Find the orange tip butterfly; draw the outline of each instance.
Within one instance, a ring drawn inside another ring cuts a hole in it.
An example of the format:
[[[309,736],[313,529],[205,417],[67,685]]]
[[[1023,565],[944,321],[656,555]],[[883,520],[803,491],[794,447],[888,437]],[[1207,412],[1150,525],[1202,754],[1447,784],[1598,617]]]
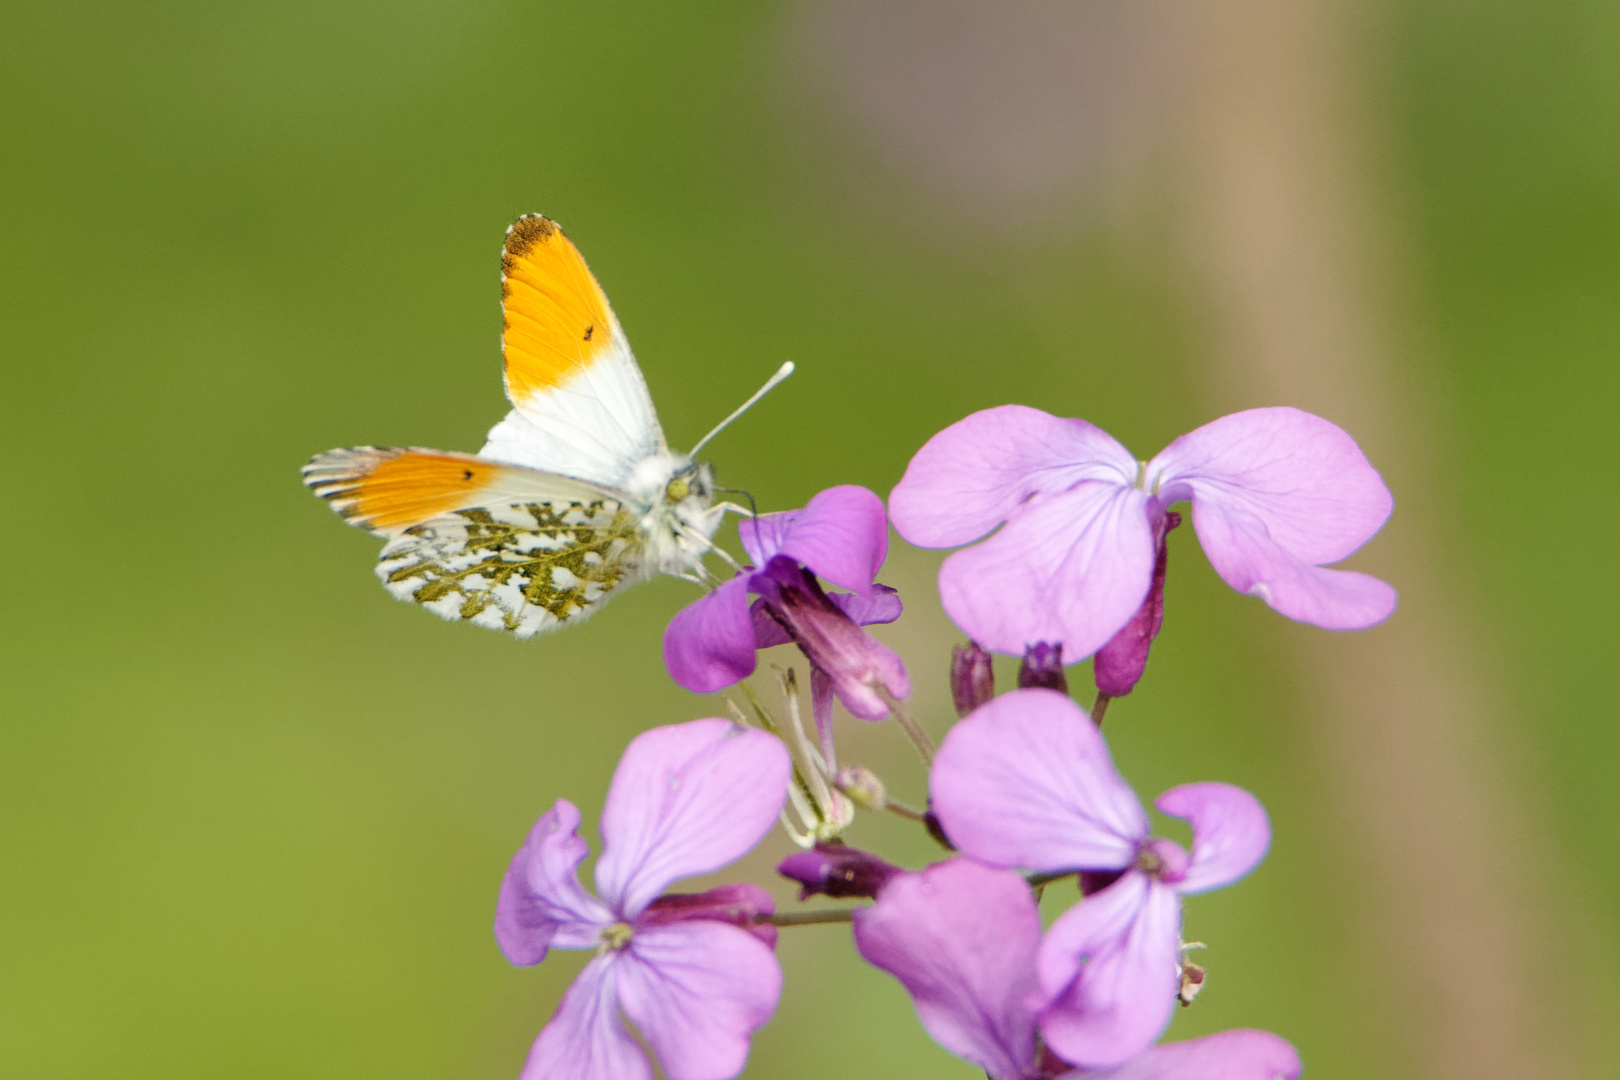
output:
[[[502,259],[504,383],[513,408],[491,431],[478,455],[419,448],[356,447],[319,453],[303,470],[304,482],[347,521],[386,540],[376,572],[389,592],[442,616],[526,637],[589,617],[615,590],[662,572],[702,583],[708,575],[702,560],[711,551],[730,561],[711,541],[726,511],[747,513],[735,505],[715,502],[711,467],[693,459],[705,444],[794,370],[789,361],[760,390],[684,455],[669,450],[640,369],[606,297],[575,247],[552,220],[529,214],[508,228]]]

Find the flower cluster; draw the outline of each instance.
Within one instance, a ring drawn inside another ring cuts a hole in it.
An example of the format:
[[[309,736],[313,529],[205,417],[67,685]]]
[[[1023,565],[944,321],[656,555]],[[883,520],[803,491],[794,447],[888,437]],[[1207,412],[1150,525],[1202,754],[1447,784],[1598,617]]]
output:
[[[1365,544],[1391,512],[1391,495],[1352,439],[1328,421],[1290,408],[1257,409],[1214,420],[1142,463],[1096,426],[1014,405],[979,412],[940,432],[916,454],[887,504],[863,487],[831,487],[800,510],[747,519],[738,530],[749,563],[674,618],[664,637],[664,662],[676,683],[703,694],[741,685],[730,715],[651,729],[630,742],[607,793],[593,896],[577,879],[587,848],[576,807],[561,799],[534,826],[501,885],[494,932],[512,964],[538,964],[552,948],[595,950],[530,1050],[523,1080],[651,1080],[650,1053],[671,1080],[727,1080],[743,1072],[752,1033],[772,1016],[783,980],[773,949],[780,927],[849,922],[859,955],[904,986],[926,1031],[943,1047],[999,1080],[1293,1080],[1301,1071],[1293,1046],[1272,1033],[1246,1029],[1160,1043],[1177,1005],[1190,1005],[1205,981],[1182,935],[1183,898],[1237,883],[1263,860],[1271,843],[1267,812],[1251,793],[1217,781],[1181,784],[1158,796],[1155,808],[1191,825],[1192,849],[1153,834],[1147,811],[1114,765],[1100,727],[1109,701],[1133,692],[1164,622],[1167,551],[1187,500],[1198,541],[1221,578],[1291,619],[1338,631],[1368,627],[1392,614],[1395,591],[1366,574],[1325,568]],[[938,585],[946,611],[970,640],[952,654],[951,689],[959,718],[937,748],[908,708],[912,682],[902,658],[864,629],[902,616],[896,592],[878,582],[891,526],[915,546],[961,548],[944,560]],[[872,771],[837,760],[834,712],[836,704],[863,721],[895,720],[928,764],[926,808],[902,805]],[[854,900],[856,904],[780,913],[763,887],[743,882],[692,894],[667,891],[680,880],[717,871],[753,849],[779,820],[802,849],[777,868],[808,899]],[[942,862],[909,869],[850,845],[845,836],[860,811],[894,813],[914,821],[942,844]],[[795,645],[807,665],[813,736],[802,720],[797,675],[777,668],[778,706],[748,684],[761,649]],[[1096,693],[1088,709],[1071,697],[1065,667],[1091,657]],[[1018,688],[996,693],[992,653],[1019,658]],[[1043,930],[1041,899],[1061,887],[1073,901]]]

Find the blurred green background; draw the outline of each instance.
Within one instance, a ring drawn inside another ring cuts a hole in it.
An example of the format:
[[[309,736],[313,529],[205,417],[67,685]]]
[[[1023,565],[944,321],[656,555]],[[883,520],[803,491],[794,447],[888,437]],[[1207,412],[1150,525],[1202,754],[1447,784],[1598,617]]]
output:
[[[1120,22],[1121,4],[1012,5],[989,20],[962,3],[520,4],[493,0],[244,4],[6,4],[0,42],[0,323],[7,564],[0,769],[0,1074],[18,1077],[511,1077],[580,960],[508,968],[489,934],[498,877],[530,824],[559,795],[594,813],[624,742],[642,728],[719,712],[668,683],[657,655],[661,626],[693,593],[671,579],[633,590],[584,627],[526,644],[441,622],[389,599],[370,576],[376,542],[343,526],[297,483],[311,453],[356,442],[474,449],[501,414],[497,251],[507,223],[537,209],[559,219],[592,262],[635,345],[673,445],[688,445],[787,358],[800,373],[711,447],[719,478],[782,510],[837,482],[888,490],[928,435],[973,409],[1015,400],[1099,422],[1143,456],[1228,408],[1277,403],[1221,366],[1221,240],[1177,186],[1223,107],[1203,60],[1269,25],[1263,6],[1202,3]],[[1396,488],[1397,518],[1359,564],[1391,575],[1407,604],[1363,645],[1284,622],[1216,581],[1186,531],[1174,543],[1167,628],[1142,689],[1108,717],[1120,765],[1146,798],[1177,781],[1218,778],[1251,787],[1272,809],[1277,841],[1266,865],[1242,886],[1192,902],[1187,935],[1209,942],[1210,987],[1172,1035],[1257,1025],[1294,1040],[1314,1077],[1613,1075],[1620,1069],[1620,796],[1614,683],[1620,296],[1620,8],[1582,0],[1522,4],[1412,0],[1341,18],[1333,5],[1309,4],[1342,73],[1346,142],[1367,178],[1343,196],[1376,236],[1380,307],[1369,316],[1390,397],[1298,402],[1350,425]],[[898,986],[858,962],[841,927],[785,932],[787,990],[777,1017],[757,1038],[748,1076],[975,1076],[926,1040]],[[889,635],[912,663],[920,715],[940,734],[950,628],[928,591],[936,558],[896,544],[890,575],[911,606]],[[1427,705],[1394,715],[1410,689],[1381,668],[1426,647],[1440,635],[1473,702],[1426,743]],[[1423,804],[1427,762],[1460,761],[1450,739],[1478,757],[1432,817],[1363,827],[1367,806]],[[848,730],[848,747],[916,801],[923,782],[891,726]],[[1361,715],[1413,735],[1416,759],[1376,753],[1345,771]],[[899,823],[863,821],[852,836],[918,864],[934,853]],[[1395,643],[1344,678],[1312,659]],[[1466,1016],[1507,1047],[1470,1066]],[[1048,75],[1064,95],[1051,131],[1037,115]],[[1139,78],[1064,81],[1092,62]],[[1351,423],[1374,413],[1402,432],[1384,441]],[[1500,861],[1445,869],[1460,843]],[[1388,837],[1418,852],[1381,877]],[[1452,954],[1419,946],[1476,925]],[[766,878],[779,836],[743,870]]]

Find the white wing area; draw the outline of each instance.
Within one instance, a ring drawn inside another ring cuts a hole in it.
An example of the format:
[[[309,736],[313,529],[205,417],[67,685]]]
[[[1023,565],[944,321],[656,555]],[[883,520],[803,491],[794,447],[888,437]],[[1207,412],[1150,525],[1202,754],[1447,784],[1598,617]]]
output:
[[[526,395],[489,433],[480,457],[574,477],[609,488],[624,489],[638,463],[668,451],[645,381],[619,331],[614,346],[553,390]]]

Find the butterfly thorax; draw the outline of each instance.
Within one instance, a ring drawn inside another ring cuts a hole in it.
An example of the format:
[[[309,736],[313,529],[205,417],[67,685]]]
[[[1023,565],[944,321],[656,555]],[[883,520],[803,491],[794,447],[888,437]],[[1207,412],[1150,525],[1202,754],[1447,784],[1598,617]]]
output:
[[[668,452],[655,454],[639,462],[624,486],[642,512],[640,527],[645,539],[645,557],[649,569],[684,576],[701,570],[703,557],[710,547],[709,542],[724,515],[712,506],[714,497],[711,467]]]

